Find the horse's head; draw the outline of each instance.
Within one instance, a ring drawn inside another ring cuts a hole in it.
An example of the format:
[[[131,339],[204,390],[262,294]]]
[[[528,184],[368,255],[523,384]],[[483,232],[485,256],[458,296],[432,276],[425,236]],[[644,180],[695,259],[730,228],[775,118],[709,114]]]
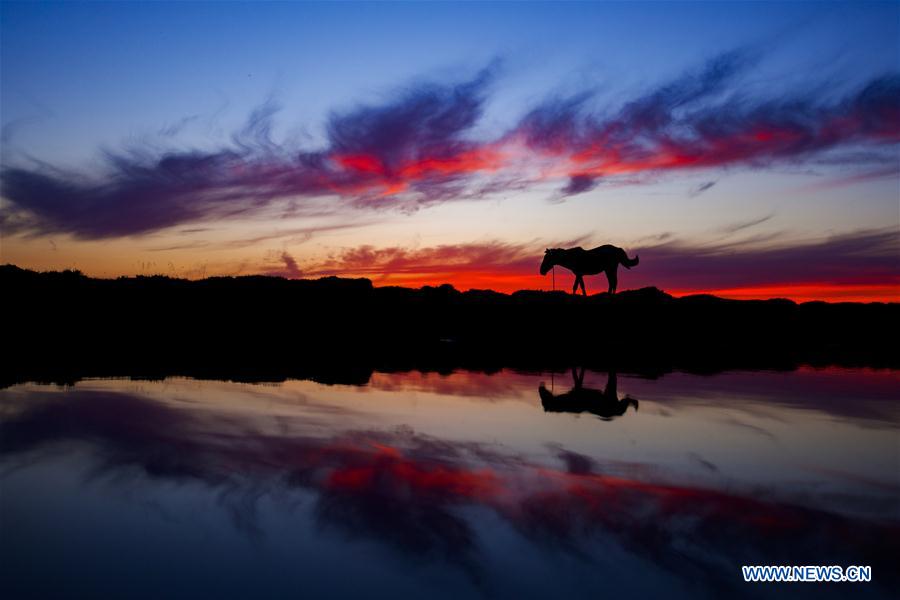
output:
[[[547,389],[544,383],[545,382],[541,382],[539,388],[539,397],[541,398],[542,404],[546,410],[548,406],[553,406],[554,401],[556,398],[553,392]]]
[[[559,249],[549,249],[549,248],[545,250],[545,254],[542,263],[540,267],[540,274],[545,275],[553,266],[557,264],[557,261]]]

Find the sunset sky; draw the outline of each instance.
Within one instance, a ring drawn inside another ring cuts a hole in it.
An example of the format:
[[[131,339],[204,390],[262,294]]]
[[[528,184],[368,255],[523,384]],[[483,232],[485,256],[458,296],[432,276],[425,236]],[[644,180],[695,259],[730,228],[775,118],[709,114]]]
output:
[[[0,262],[41,270],[75,268],[97,277],[156,273],[191,278],[215,275],[270,274],[288,277],[362,276],[382,285],[452,284],[458,288],[550,289],[552,279],[537,272],[545,248],[612,243],[641,256],[639,267],[620,273],[619,290],[654,285],[673,294],[709,292],[728,297],[900,301],[900,2],[680,3],[21,3],[0,4],[0,117],[2,125]],[[603,276],[587,278],[588,292],[606,291]],[[557,288],[571,288],[571,276],[556,269]]]

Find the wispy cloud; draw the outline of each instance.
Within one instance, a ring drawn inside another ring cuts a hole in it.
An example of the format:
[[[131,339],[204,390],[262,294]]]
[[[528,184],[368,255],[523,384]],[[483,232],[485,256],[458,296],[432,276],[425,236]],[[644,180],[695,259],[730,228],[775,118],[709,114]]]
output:
[[[319,151],[298,150],[272,140],[273,119],[279,108],[271,99],[252,112],[244,127],[233,135],[231,145],[216,151],[178,150],[159,153],[148,147],[105,153],[107,171],[98,179],[40,164],[31,168],[4,166],[2,173],[3,194],[13,206],[2,215],[5,230],[38,233],[62,232],[89,239],[145,234],[183,223],[248,215],[268,207],[274,200],[291,198],[289,212],[299,216],[332,213],[349,208],[381,207],[387,196],[405,195],[421,202],[437,201],[458,190],[457,181],[470,174],[493,169],[497,159],[488,147],[463,140],[462,136],[479,118],[486,86],[493,74],[487,69],[469,81],[453,84],[424,84],[407,88],[382,105],[362,105],[345,113],[333,113],[327,123],[328,147]],[[328,196],[339,200],[326,206],[309,200]]]
[[[774,217],[774,213],[758,218],[729,224],[721,228],[721,231],[728,234],[732,234],[757,226],[770,220]]]
[[[283,268],[269,271],[265,273],[266,275],[283,277],[286,278],[298,278],[303,276],[303,271],[299,268],[295,259],[286,251],[282,251],[280,257],[283,263]]]
[[[689,72],[624,104],[621,109],[608,114],[594,112],[587,96],[548,102],[532,111],[518,128],[530,150],[555,158],[562,173],[570,178],[565,190],[576,191],[590,189],[589,180],[645,173],[746,165],[759,168],[781,161],[804,161],[823,151],[847,145],[897,143],[900,139],[900,76],[894,74],[876,78],[860,90],[833,102],[821,100],[816,92],[795,91],[776,98],[756,98],[743,92],[739,77],[754,64],[745,53],[738,51],[718,56],[697,72]],[[868,158],[884,159],[877,153]]]
[[[378,221],[371,220],[348,220],[340,223],[326,223],[302,227],[276,228],[263,231],[255,235],[221,240],[206,239],[192,239],[187,241],[149,247],[147,250],[157,252],[208,247],[218,249],[227,249],[251,247],[264,243],[279,240],[282,245],[294,245],[304,243],[310,240],[318,234],[325,234],[350,229],[362,228]],[[216,231],[212,228],[198,228],[178,231],[179,235],[188,235],[192,238],[196,238],[198,234],[208,233],[212,234]]]
[[[2,170],[4,231],[34,234],[67,233],[87,240],[139,235],[188,223],[244,217],[269,209],[277,202],[283,216],[306,216],[392,208],[409,210],[435,203],[500,194],[550,180],[561,182],[560,197],[587,192],[603,182],[631,185],[646,180],[646,175],[737,166],[760,168],[777,163],[810,161],[835,148],[855,152],[860,167],[884,166],[884,146],[900,143],[900,75],[888,74],[837,100],[822,100],[818,94],[801,90],[759,98],[742,89],[741,79],[756,63],[747,52],[735,51],[713,58],[707,64],[612,108],[603,108],[590,93],[544,102],[527,112],[517,124],[492,140],[473,137],[498,74],[493,66],[464,81],[408,85],[377,103],[361,103],[348,110],[332,112],[325,124],[326,138],[322,147],[312,150],[273,140],[273,121],[280,108],[272,99],[261,104],[225,146],[215,150],[139,147],[104,153],[106,171],[93,177],[38,162],[14,165],[5,160]],[[172,137],[193,120],[193,115],[162,128],[162,137]],[[711,188],[712,181],[697,187],[695,194]]]
[[[689,193],[689,197],[695,197],[712,188],[718,182],[714,181],[708,181],[700,184],[691,189]]]
[[[900,286],[900,270],[897,258],[900,253],[900,238],[893,227],[885,229],[860,231],[801,243],[779,243],[762,248],[742,242],[730,242],[701,246],[674,241],[634,250],[642,255],[640,268],[629,274],[633,280],[650,283],[673,290],[712,290],[764,285],[863,285]]]

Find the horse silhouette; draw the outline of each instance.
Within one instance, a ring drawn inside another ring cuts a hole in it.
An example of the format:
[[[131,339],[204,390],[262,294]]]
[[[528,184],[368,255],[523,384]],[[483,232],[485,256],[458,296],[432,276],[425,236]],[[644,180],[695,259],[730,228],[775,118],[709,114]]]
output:
[[[614,294],[617,286],[617,272],[619,263],[629,269],[639,264],[639,257],[630,260],[623,249],[612,245],[604,245],[588,250],[579,247],[567,249],[558,248],[546,249],[543,261],[540,268],[541,275],[545,275],[555,264],[564,267],[572,271],[575,275],[575,281],[572,294],[576,294],[579,286],[586,297],[586,292],[583,279],[583,275],[592,275],[605,272],[609,284],[608,293]]]
[[[620,400],[617,393],[617,377],[614,371],[609,372],[606,386],[604,391],[583,387],[584,367],[579,375],[573,367],[572,372],[574,387],[568,392],[556,394],[547,389],[543,381],[539,387],[539,395],[545,412],[561,412],[578,413],[587,412],[595,415],[604,420],[609,420],[624,415],[629,406],[633,406],[636,412],[638,408],[638,401],[628,396]]]

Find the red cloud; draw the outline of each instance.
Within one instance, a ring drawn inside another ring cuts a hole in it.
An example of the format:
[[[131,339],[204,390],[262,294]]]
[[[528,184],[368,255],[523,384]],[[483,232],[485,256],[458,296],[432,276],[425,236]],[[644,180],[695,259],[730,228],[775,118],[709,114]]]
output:
[[[655,286],[677,295],[708,293],[734,298],[786,297],[797,300],[868,301],[900,301],[900,277],[896,265],[898,239],[893,229],[857,232],[805,244],[775,246],[761,249],[732,244],[697,246],[675,242],[630,249],[641,256],[641,266],[628,272],[624,282],[629,288]],[[550,289],[552,278],[539,276],[538,270],[544,246],[535,244],[513,244],[493,241],[488,242],[419,248],[361,246],[345,250],[326,260],[302,267],[305,276],[350,276],[371,278],[376,284],[415,287],[448,283],[461,290],[482,289],[511,292],[521,289]],[[572,278],[568,271],[559,269],[556,274],[557,289],[571,289]],[[585,240],[572,240],[559,246],[586,244]]]

